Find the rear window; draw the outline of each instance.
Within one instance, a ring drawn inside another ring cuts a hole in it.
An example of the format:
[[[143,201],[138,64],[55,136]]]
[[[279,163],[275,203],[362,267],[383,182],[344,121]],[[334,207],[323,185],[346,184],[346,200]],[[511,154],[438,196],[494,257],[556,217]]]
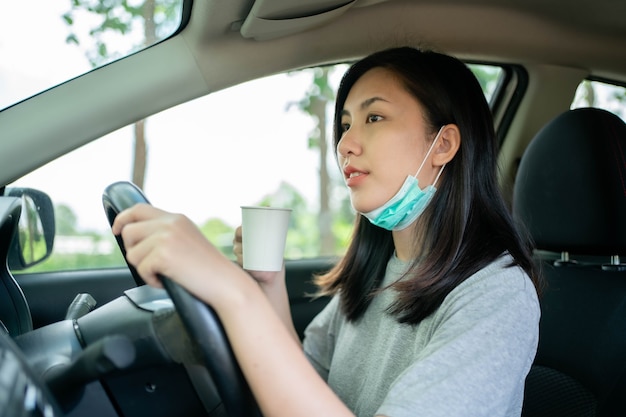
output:
[[[499,87],[501,86],[505,72],[502,67],[485,64],[467,64],[478,80],[480,84],[487,101],[492,105],[495,99]]]
[[[626,121],[626,87],[608,82],[595,80],[584,80],[578,87],[571,108],[591,107],[600,108],[612,112],[622,119]]]

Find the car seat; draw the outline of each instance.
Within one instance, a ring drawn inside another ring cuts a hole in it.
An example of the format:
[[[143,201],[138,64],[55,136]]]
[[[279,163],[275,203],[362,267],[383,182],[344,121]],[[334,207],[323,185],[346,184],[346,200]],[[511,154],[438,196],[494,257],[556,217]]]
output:
[[[533,237],[537,248],[536,259],[548,284],[541,298],[540,336],[537,355],[526,381],[526,389],[522,416],[527,417],[626,416],[626,265],[619,260],[626,255],[626,124],[614,114],[596,108],[584,108],[565,112],[546,125],[531,142],[521,160],[514,189],[513,213]]]
[[[0,235],[3,239],[0,239],[0,331],[5,331],[14,337],[32,330],[32,320],[29,307],[26,299],[19,285],[15,280],[8,267],[8,256],[11,240],[17,234],[17,226],[21,211],[21,199],[14,197],[8,197],[0,196]]]

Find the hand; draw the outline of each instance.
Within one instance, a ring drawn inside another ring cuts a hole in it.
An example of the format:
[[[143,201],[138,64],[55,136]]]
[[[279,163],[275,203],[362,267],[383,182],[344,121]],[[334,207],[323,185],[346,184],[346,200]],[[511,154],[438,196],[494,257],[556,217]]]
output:
[[[182,285],[197,296],[211,304],[211,298],[219,297],[220,292],[228,289],[229,285],[224,285],[229,275],[244,273],[218,251],[204,236],[196,226],[185,216],[166,212],[146,204],[139,204],[120,213],[116,218],[112,228],[113,233],[122,237],[126,250],[126,257],[129,263],[134,266],[139,274],[149,285],[160,287],[159,275],[166,276]]]
[[[258,283],[262,285],[273,284],[277,280],[280,275],[282,271],[261,271],[249,270],[245,269]],[[242,233],[242,227],[238,226],[235,231],[233,242],[233,251],[236,257],[236,261],[243,269],[243,256]],[[283,270],[284,272],[284,265]]]

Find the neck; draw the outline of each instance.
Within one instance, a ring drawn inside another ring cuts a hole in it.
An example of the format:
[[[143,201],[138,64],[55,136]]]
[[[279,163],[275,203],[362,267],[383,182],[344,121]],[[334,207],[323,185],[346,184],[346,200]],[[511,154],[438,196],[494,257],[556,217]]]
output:
[[[416,252],[415,241],[415,232],[416,222],[415,222],[405,229],[398,231],[393,231],[392,234],[396,255],[399,259],[406,262],[412,260],[415,256]]]

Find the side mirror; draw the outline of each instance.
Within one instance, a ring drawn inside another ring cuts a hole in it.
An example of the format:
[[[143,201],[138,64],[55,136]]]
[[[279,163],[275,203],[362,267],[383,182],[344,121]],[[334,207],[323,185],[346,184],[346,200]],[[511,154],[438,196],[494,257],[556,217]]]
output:
[[[11,270],[22,270],[39,263],[46,259],[52,253],[55,233],[55,222],[53,205],[49,196],[41,191],[29,188],[17,188],[7,187],[3,195],[22,198],[22,207],[17,232],[12,241],[8,256],[8,265]]]

